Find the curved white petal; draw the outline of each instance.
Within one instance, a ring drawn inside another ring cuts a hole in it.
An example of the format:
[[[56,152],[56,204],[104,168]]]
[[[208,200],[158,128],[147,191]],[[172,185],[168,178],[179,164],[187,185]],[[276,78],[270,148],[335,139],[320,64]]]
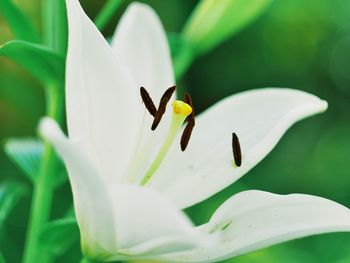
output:
[[[147,188],[129,184],[125,185],[113,186],[116,190],[111,193],[115,201],[115,217],[117,220],[117,237],[118,247],[115,256],[110,257],[115,260],[128,256],[148,258],[153,258],[160,254],[177,251],[192,249],[199,246],[202,242],[200,233],[192,224],[182,211],[178,210],[173,204],[157,193]]]
[[[268,89],[253,90],[234,95],[219,102],[210,108],[198,117],[189,145],[183,154],[178,147],[173,147],[167,161],[154,177],[151,186],[166,195],[182,208],[195,204],[211,196],[236,181],[264,158],[273,148],[287,129],[298,120],[323,111],[327,108],[327,103],[312,95],[302,91],[289,89],[268,88]],[[236,133],[240,139],[242,154],[242,167],[234,167],[233,160],[231,136],[232,132]],[[181,195],[178,193],[181,188]]]
[[[170,87],[175,85],[175,81],[170,53],[165,31],[159,18],[152,8],[145,4],[134,2],[127,9],[119,22],[113,37],[112,46],[114,52],[121,63],[127,67],[137,85],[137,91],[142,86],[148,90],[157,108],[160,99],[165,90]],[[154,118],[147,112],[143,103],[139,103],[139,107],[141,111],[145,112],[143,121],[139,122],[139,126],[138,130],[140,131],[134,156],[134,162],[130,164],[128,172],[129,181],[137,179],[147,167],[150,161],[155,154],[159,144],[163,140],[169,124],[170,118],[163,118],[163,119],[156,131],[151,131],[150,128]]]
[[[169,48],[165,32],[159,18],[152,8],[145,4],[139,3],[132,3],[125,12],[120,21],[113,37],[112,44],[113,49],[120,62],[128,68],[137,84],[138,88],[142,86],[146,88],[157,103],[165,90],[175,84],[174,76]]]
[[[115,179],[124,173],[129,162],[136,143],[139,125],[142,115],[139,109],[140,100],[137,87],[128,74],[127,70],[121,66],[121,62],[117,61],[111,48],[95,26],[82,9],[78,0],[66,0],[67,6],[69,30],[68,51],[66,67],[66,95],[68,128],[70,138],[81,140],[85,145],[89,145],[97,156],[98,161],[103,170],[103,175]]]
[[[182,250],[191,249],[200,245],[202,237],[183,212],[177,209],[173,204],[157,193],[149,189],[133,185],[121,185],[111,184],[103,180],[92,159],[85,153],[89,152],[77,143],[67,139],[53,119],[45,118],[40,123],[40,133],[55,146],[56,150],[66,163],[73,192],[75,209],[81,233],[83,251],[89,258],[101,260],[114,260],[126,257],[155,257],[160,254]]]
[[[63,158],[67,168],[74,198],[74,203],[76,215],[80,229],[83,246],[91,246],[89,240],[94,240],[101,247],[112,248],[116,246],[115,225],[115,220],[113,210],[111,209],[112,205],[105,183],[99,172],[94,164],[94,160],[87,154],[87,150],[77,142],[73,142],[67,139],[60,129],[55,121],[49,118],[43,118],[40,123],[39,130],[43,137],[53,144],[59,155]]]
[[[316,234],[335,232],[350,231],[350,210],[347,208],[335,202],[319,197],[301,194],[279,195],[261,191],[256,191],[252,190],[239,193],[229,199],[216,210],[209,223],[201,228],[209,234],[217,234],[219,237],[217,244],[205,249],[196,249],[188,252],[171,254],[164,258],[168,260],[176,262],[215,262],[240,255],[285,241]]]

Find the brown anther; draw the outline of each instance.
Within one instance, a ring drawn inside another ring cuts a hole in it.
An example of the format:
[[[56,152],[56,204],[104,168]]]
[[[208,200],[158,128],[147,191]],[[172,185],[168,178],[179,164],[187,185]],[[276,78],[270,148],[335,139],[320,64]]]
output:
[[[186,118],[187,124],[185,128],[181,137],[180,146],[181,144],[181,150],[184,152],[189,142],[192,132],[193,129],[195,125],[195,115],[194,108],[191,97],[190,96],[188,93],[185,93],[184,98],[184,102],[191,106],[192,110],[191,114]]]
[[[195,113],[193,103],[191,98],[189,94],[187,93],[185,93],[184,98],[184,102],[190,105],[192,109],[192,113],[187,117],[187,120],[192,119],[194,119]]]
[[[240,143],[237,135],[233,132],[232,135],[232,149],[233,153],[234,161],[237,167],[240,167],[242,162],[242,158],[241,153]]]
[[[149,94],[145,88],[143,87],[141,87],[140,90],[140,94],[143,101],[146,107],[146,108],[153,117],[155,117],[157,110]]]
[[[175,92],[176,86],[172,86],[165,91],[160,100],[159,106],[158,109],[155,114],[153,123],[152,124],[151,129],[154,130],[156,129],[160,122],[165,112],[167,104],[171,98],[174,92]]]
[[[194,118],[190,118],[192,119],[189,119],[187,124],[185,128],[181,137],[180,146],[181,144],[181,150],[184,152],[189,142],[192,132],[193,129],[195,125],[195,121]]]

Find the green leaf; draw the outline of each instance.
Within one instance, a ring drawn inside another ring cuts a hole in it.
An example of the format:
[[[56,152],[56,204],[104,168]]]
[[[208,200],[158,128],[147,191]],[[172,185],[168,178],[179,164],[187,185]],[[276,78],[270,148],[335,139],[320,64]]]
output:
[[[0,263],[6,263],[5,257],[4,256],[2,252],[0,250]]]
[[[183,33],[185,38],[192,44],[198,55],[208,52],[224,41],[236,34],[242,29],[255,20],[267,7],[273,0],[206,0],[202,0],[198,5],[185,26]]]
[[[8,156],[28,177],[33,183],[35,182],[40,170],[40,166],[41,160],[43,154],[44,146],[42,142],[36,139],[27,138],[25,139],[10,139],[5,143],[4,150]]]
[[[20,168],[33,184],[35,183],[40,172],[41,161],[43,156],[44,148],[44,143],[37,139],[32,138],[28,138],[18,139],[13,138],[7,140],[4,146],[4,150],[8,157]],[[57,187],[63,184],[67,181],[67,173],[64,166],[62,162],[59,162],[56,168],[56,173],[53,179],[53,186]]]
[[[44,83],[42,84],[49,85],[57,83],[62,83],[64,80],[65,63],[63,58],[49,50],[44,46],[23,41],[18,40],[14,40],[6,43],[0,47],[0,56],[4,56],[9,58],[15,61],[29,72],[38,79]]]
[[[24,190],[26,190],[24,186],[18,182],[10,181],[5,181],[0,184],[0,230],[3,225],[7,217],[10,213],[18,201],[26,191]]]
[[[19,39],[37,43],[39,43],[40,39],[39,35],[30,19],[10,0],[0,0],[0,13],[3,15],[17,39]]]
[[[56,220],[49,223],[44,227],[39,239],[40,244],[42,248],[47,250],[57,256],[64,254],[72,245],[78,242],[80,238],[79,229],[75,217],[70,217]]]

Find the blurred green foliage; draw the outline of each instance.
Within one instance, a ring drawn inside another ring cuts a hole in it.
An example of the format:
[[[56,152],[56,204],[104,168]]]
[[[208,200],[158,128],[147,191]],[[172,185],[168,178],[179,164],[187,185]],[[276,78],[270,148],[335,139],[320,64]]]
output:
[[[219,2],[214,0],[206,0],[199,3],[189,18],[184,27],[184,36],[193,46],[195,52],[200,54],[208,52],[235,33],[243,28],[251,22],[265,10],[271,2],[271,0],[258,0],[254,1],[238,0],[233,1],[231,0],[223,0]]]
[[[275,0],[257,20],[234,37],[228,40],[209,53],[197,59],[179,85],[191,92],[197,111],[201,111],[220,99],[230,94],[249,89],[271,86],[296,88],[311,92],[329,101],[329,110],[324,114],[311,118],[296,125],[286,135],[270,155],[238,183],[228,188],[206,202],[189,209],[188,212],[197,223],[205,222],[220,203],[234,193],[246,188],[267,190],[277,193],[288,193],[297,192],[318,195],[331,199],[350,207],[350,153],[350,22],[350,0]],[[20,67],[8,59],[0,57],[0,137],[3,144],[8,137],[32,137],[36,135],[37,120],[45,113],[43,89],[41,84]],[[306,238],[279,245],[228,261],[226,262],[303,262],[307,263],[326,262],[344,263],[350,261],[350,235],[338,233]],[[14,192],[13,200],[18,203],[0,229],[0,263],[3,255],[9,262],[19,262],[24,244],[26,226],[30,204],[30,195],[26,194],[16,195],[25,192],[18,188]],[[168,32],[180,32],[196,4],[196,0],[172,0],[164,1],[150,0],[145,2],[154,7]],[[25,190],[29,183],[22,171],[17,168],[1,149],[0,158],[0,182],[4,185],[13,185],[13,180],[21,182]],[[54,198],[52,218],[60,218],[70,213],[71,196],[68,183],[58,187]],[[41,33],[39,0],[19,0],[15,1],[33,21],[37,31]],[[66,255],[61,257],[57,262],[76,262],[80,260],[79,244],[76,242]],[[92,19],[105,2],[89,0],[81,0],[82,4]],[[14,38],[0,11],[0,44]],[[122,11],[130,1],[124,1],[120,10],[104,30],[106,37],[110,36]],[[71,226],[58,223],[50,228],[65,227],[70,231]]]

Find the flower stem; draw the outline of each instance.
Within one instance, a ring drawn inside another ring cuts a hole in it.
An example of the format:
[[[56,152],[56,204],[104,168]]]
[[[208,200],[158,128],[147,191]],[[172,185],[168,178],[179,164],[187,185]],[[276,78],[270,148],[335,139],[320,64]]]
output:
[[[52,182],[53,174],[54,174],[57,162],[53,149],[46,141],[44,147],[44,152],[41,163],[40,172],[34,186],[32,204],[28,228],[25,251],[23,261],[27,263],[41,262],[45,262],[48,255],[41,250],[38,245],[42,228],[49,218],[52,198],[53,193]],[[53,86],[47,88],[48,100],[48,107],[47,111],[49,116],[56,119],[59,119],[62,105],[59,94],[57,94],[58,86]]]
[[[118,9],[120,6],[122,2],[122,0],[109,0],[103,7],[96,17],[94,21],[94,22],[98,29],[102,31],[106,26],[112,17]]]
[[[44,155],[42,160],[41,171],[34,187],[32,205],[28,230],[26,243],[26,247],[23,261],[27,263],[34,262],[43,262],[45,256],[42,251],[39,253],[39,248],[38,244],[40,235],[41,228],[48,219],[49,217],[51,203],[52,197],[52,191],[51,176],[49,176],[53,173],[54,161],[52,147],[45,142]]]
[[[65,0],[45,0],[42,7],[43,21],[44,32],[43,41],[45,46],[46,46],[58,54],[64,56],[66,55],[67,47],[67,38],[68,40],[67,27],[68,27],[67,22],[66,9]]]

